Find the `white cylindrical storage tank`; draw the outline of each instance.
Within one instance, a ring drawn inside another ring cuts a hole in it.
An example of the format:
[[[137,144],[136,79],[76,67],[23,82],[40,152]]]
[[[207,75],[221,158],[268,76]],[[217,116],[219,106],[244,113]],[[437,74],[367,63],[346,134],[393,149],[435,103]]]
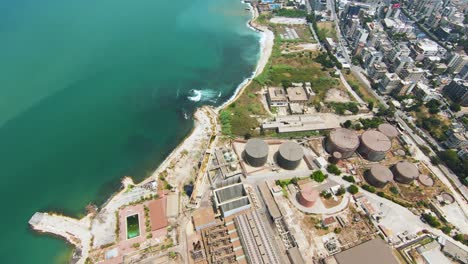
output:
[[[348,158],[354,154],[359,145],[359,140],[358,136],[355,131],[343,128],[338,128],[332,131],[331,131],[325,143],[325,147],[326,151],[330,154],[337,152],[341,153],[343,159]]]
[[[417,179],[419,175],[419,171],[416,165],[407,161],[400,161],[393,166],[393,172],[395,181],[405,184],[410,184],[413,180]]]
[[[385,158],[386,153],[390,150],[392,145],[390,139],[382,133],[378,131],[374,130],[370,130],[365,132],[361,135],[361,143],[358,149],[359,154],[368,160],[373,161],[379,161]]]
[[[286,142],[281,144],[277,153],[277,162],[279,166],[283,168],[283,169],[292,170],[298,167],[300,163],[303,158],[304,154],[303,150],[301,146],[295,142],[289,141],[291,142]]]
[[[246,144],[245,146],[244,153],[244,161],[251,166],[256,167],[260,167],[264,165],[266,163],[268,155],[268,150],[269,152],[268,146],[263,140],[259,139],[249,139]]]

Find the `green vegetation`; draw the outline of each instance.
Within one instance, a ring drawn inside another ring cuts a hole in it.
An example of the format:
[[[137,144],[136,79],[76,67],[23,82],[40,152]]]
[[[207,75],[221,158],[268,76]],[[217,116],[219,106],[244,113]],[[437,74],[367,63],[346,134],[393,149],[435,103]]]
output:
[[[324,191],[321,192],[320,195],[321,196],[325,198],[326,199],[330,199],[332,196],[333,195],[329,192],[324,190]]]
[[[311,176],[312,179],[317,182],[323,182],[327,177],[322,171],[318,170],[314,172],[313,172]]]
[[[375,193],[376,190],[375,187],[365,184],[362,186],[363,189],[372,193]]]
[[[450,105],[450,110],[454,112],[459,112],[461,110],[461,106],[459,105],[460,104],[454,103]]]
[[[364,119],[360,118],[359,121],[362,125],[365,130],[372,128],[377,128],[380,124],[384,123],[384,120],[382,118],[378,117],[374,117],[370,119]]]
[[[437,228],[441,226],[441,223],[437,220],[438,219],[430,214],[427,214],[425,213],[421,215],[424,220],[431,226]]]
[[[468,235],[459,233],[457,234],[452,238],[458,241],[464,243],[462,244],[468,245]]]
[[[347,109],[349,111],[353,114],[357,114],[359,110],[358,107],[358,103],[354,102],[341,103],[335,102],[331,102],[330,104],[333,108],[337,114],[343,115]]]
[[[468,161],[467,159],[463,160],[459,158],[456,151],[452,150],[447,150],[438,153],[439,158],[456,174],[465,185],[468,185],[468,183],[466,179],[468,176]]]
[[[394,195],[398,195],[399,193],[398,188],[394,186],[391,186],[390,189],[390,193],[391,191]]]
[[[283,9],[278,9],[273,11],[274,14],[278,16],[287,17],[291,17],[296,18],[305,17],[307,16],[307,12],[305,10],[291,9],[285,9],[281,8]]]
[[[353,176],[349,175],[347,175],[349,176],[345,175],[341,178],[344,178],[342,179],[352,183],[355,183],[355,180]]]
[[[336,195],[339,196],[340,196],[344,195],[346,191],[345,188],[341,187],[337,190]]]
[[[359,188],[355,185],[350,185],[347,189],[349,193],[353,194],[353,195],[359,192]]]
[[[327,168],[327,172],[337,175],[340,175],[341,174],[341,170],[334,164],[330,164]]]
[[[221,125],[222,133],[224,135],[228,135],[229,137],[232,133],[231,124],[231,119],[232,113],[228,110],[225,109],[225,110],[220,111],[220,113],[219,117]]]

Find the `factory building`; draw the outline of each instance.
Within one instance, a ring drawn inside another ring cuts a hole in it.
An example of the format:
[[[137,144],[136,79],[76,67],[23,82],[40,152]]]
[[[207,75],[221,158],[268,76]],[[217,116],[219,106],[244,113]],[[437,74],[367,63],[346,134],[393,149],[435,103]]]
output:
[[[360,138],[361,142],[360,147],[359,145],[358,151],[364,158],[370,161],[379,161],[385,158],[386,153],[391,149],[391,140],[387,136],[380,132],[375,130],[370,130],[363,133]]]
[[[281,144],[277,153],[276,158],[278,165],[284,169],[291,170],[292,170],[298,167],[300,163],[303,158],[304,154],[303,150],[301,146],[295,142],[286,142]]]
[[[266,163],[268,155],[268,145],[263,140],[259,139],[249,139],[246,144],[245,147],[243,155],[244,159],[244,161],[248,164],[253,167],[260,167],[264,165]]]
[[[325,144],[325,148],[328,153],[332,154],[336,152],[340,153],[342,158],[344,159],[348,158],[354,154],[359,145],[359,140],[358,136],[355,131],[343,128],[338,128],[332,131],[331,131],[329,136]]]
[[[385,166],[380,164],[375,164],[377,165],[373,165],[370,169],[365,172],[364,176],[367,182],[372,185],[379,188],[383,188],[389,182],[393,180],[393,174],[390,169]]]
[[[250,209],[251,205],[250,200],[244,186],[241,181],[239,177],[235,177],[217,183],[213,192],[213,196],[216,207],[224,218],[238,213],[242,211]]]
[[[319,194],[317,190],[313,189],[311,185],[307,184],[303,187],[301,187],[301,191],[297,194],[297,199],[299,203],[303,206],[308,208],[312,207],[319,198]]]
[[[387,123],[383,123],[378,126],[377,130],[385,135],[390,139],[396,138],[400,134],[398,130],[393,126]]]
[[[394,179],[399,182],[405,184],[410,184],[411,182],[419,177],[419,172],[418,167],[414,164],[407,161],[400,161],[393,166],[393,171]]]

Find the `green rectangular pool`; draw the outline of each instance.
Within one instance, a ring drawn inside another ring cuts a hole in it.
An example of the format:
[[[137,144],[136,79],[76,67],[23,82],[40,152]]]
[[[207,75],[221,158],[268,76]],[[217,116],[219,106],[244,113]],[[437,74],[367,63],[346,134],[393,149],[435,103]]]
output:
[[[136,214],[127,217],[127,239],[130,239],[136,237],[140,235],[139,222],[139,216],[140,215]]]

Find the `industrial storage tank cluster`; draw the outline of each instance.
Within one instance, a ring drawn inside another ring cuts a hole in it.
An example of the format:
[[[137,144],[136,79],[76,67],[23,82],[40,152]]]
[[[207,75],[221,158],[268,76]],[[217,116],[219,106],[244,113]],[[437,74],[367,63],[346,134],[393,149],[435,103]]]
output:
[[[313,206],[319,197],[319,194],[317,190],[315,190],[309,186],[301,190],[297,195],[297,199],[300,204],[305,207],[307,207],[309,208]]]
[[[244,159],[246,163],[253,167],[259,167],[263,166],[266,162],[268,157],[268,150],[269,152],[268,146],[266,142],[260,139],[249,139],[246,144],[245,146],[244,153]]]
[[[300,163],[303,158],[304,154],[303,150],[301,146],[295,142],[285,142],[280,145],[280,146],[276,157],[278,165],[284,169],[291,170],[292,170],[298,167]]]
[[[417,166],[414,164],[407,161],[400,161],[393,166],[393,170],[394,178],[397,181],[404,184],[408,184],[417,179],[419,175],[419,171]]]
[[[392,144],[390,139],[384,134],[378,131],[374,130],[368,130],[362,134],[360,139],[361,143],[358,150],[362,157],[370,161],[379,161],[385,158],[386,153],[391,149]]]
[[[332,131],[331,131],[329,136],[325,144],[325,148],[328,153],[332,154],[336,152],[340,153],[342,158],[348,158],[353,155],[353,154],[359,146],[359,140],[358,136],[355,131],[343,128],[338,128]]]
[[[380,164],[376,164],[371,167],[368,171],[366,171],[364,176],[367,182],[372,185],[379,188],[383,188],[387,183],[393,180],[393,174],[390,169],[385,166]]]

